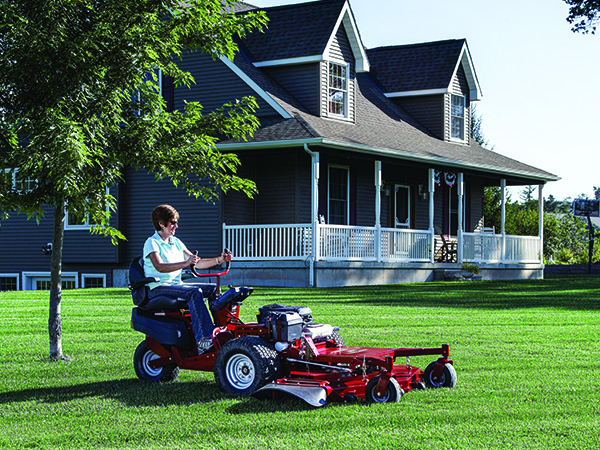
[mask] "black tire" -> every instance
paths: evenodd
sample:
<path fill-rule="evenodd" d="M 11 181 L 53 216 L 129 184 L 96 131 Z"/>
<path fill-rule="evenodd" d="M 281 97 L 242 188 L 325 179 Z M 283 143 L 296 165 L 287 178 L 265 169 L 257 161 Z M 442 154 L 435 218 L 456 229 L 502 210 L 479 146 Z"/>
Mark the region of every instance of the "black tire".
<path fill-rule="evenodd" d="M 425 385 L 429 388 L 442 388 L 440 387 L 453 388 L 456 384 L 457 380 L 457 376 L 456 371 L 453 365 L 449 363 L 446 363 L 442 372 L 441 376 L 439 380 L 433 380 L 432 378 L 434 369 L 437 362 L 438 361 L 434 361 L 428 365 L 424 372 L 423 379 Z"/>
<path fill-rule="evenodd" d="M 229 341 L 223 345 L 216 355 L 214 366 L 214 377 L 219 388 L 224 392 L 239 395 L 250 395 L 261 387 L 277 378 L 281 371 L 280 362 L 276 352 L 273 347 L 257 337 L 251 336 L 246 336 Z"/>
<path fill-rule="evenodd" d="M 400 387 L 396 379 L 392 377 L 389 381 L 388 385 L 384 394 L 382 397 L 377 397 L 375 391 L 380 378 L 380 376 L 374 376 L 368 383 L 365 390 L 365 398 L 368 403 L 384 403 L 386 402 L 395 403 L 399 402 L 404 392 Z"/>
<path fill-rule="evenodd" d="M 160 357 L 157 355 L 148 348 L 145 341 L 142 341 L 135 350 L 134 357 L 134 366 L 136 375 L 141 379 L 154 382 L 167 382 L 175 380 L 178 376 L 179 372 L 179 368 L 175 363 L 155 369 L 149 366 L 149 361 Z"/>

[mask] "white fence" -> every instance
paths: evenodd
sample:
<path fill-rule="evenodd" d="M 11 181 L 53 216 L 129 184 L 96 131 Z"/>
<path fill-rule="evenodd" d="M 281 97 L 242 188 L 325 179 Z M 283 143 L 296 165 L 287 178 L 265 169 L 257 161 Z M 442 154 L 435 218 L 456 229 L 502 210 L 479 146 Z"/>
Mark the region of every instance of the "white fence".
<path fill-rule="evenodd" d="M 398 229 L 331 225 L 318 224 L 316 236 L 316 259 L 321 260 L 431 262 L 431 233 L 426 230 Z M 311 224 L 293 224 L 291 225 L 257 225 L 223 226 L 224 234 L 224 246 L 232 251 L 237 260 L 277 259 L 286 260 L 306 260 L 313 256 L 312 228 Z M 463 233 L 462 254 L 463 261 L 486 263 L 536 263 L 540 261 L 541 249 L 541 241 L 539 237 L 520 236 L 502 236 L 497 234 L 477 233 Z"/>

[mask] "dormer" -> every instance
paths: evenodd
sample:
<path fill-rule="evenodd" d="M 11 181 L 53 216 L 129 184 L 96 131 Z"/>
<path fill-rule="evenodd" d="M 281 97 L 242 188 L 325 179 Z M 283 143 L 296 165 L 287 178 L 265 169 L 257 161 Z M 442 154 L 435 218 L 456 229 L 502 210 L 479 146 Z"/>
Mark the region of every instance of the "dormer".
<path fill-rule="evenodd" d="M 369 62 L 357 28 L 355 20 L 349 4 L 346 0 L 328 0 L 317 2 L 298 4 L 264 9 L 269 19 L 268 26 L 264 33 L 253 33 L 244 40 L 243 44 L 255 67 L 262 69 L 284 87 L 314 115 L 345 121 L 354 121 L 355 106 L 354 101 L 356 73 L 369 71 Z"/>
<path fill-rule="evenodd" d="M 378 48 L 367 51 L 371 65 L 371 73 L 380 85 L 384 95 L 406 110 L 439 139 L 464 144 L 469 144 L 471 102 L 481 100 L 482 94 L 466 41 L 461 39 L 400 46 Z"/>

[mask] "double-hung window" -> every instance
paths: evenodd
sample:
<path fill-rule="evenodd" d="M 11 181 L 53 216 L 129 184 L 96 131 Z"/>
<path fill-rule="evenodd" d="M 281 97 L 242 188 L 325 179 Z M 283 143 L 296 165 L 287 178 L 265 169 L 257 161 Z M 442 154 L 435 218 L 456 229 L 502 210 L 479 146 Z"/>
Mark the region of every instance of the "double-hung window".
<path fill-rule="evenodd" d="M 330 115 L 346 117 L 348 116 L 348 65 L 333 62 L 329 62 L 329 70 L 328 109 Z"/>
<path fill-rule="evenodd" d="M 451 138 L 459 140 L 465 140 L 465 98 L 466 97 L 452 94 L 451 97 Z"/>

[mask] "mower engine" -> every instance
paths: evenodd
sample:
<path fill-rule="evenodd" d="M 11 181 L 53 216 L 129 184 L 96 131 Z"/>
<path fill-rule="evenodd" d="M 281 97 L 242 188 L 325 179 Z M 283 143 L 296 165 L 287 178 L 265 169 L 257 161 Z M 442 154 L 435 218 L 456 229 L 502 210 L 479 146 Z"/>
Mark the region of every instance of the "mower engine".
<path fill-rule="evenodd" d="M 271 341 L 284 343 L 296 341 L 303 336 L 311 336 L 313 340 L 319 340 L 331 336 L 333 332 L 339 330 L 330 325 L 322 324 L 314 324 L 312 316 L 312 311 L 309 307 L 297 306 L 288 306 L 275 303 L 261 307 L 257 316 L 257 322 L 262 324 L 270 330 Z"/>

